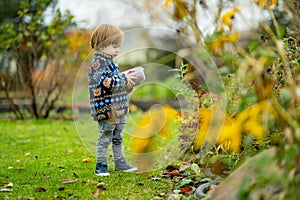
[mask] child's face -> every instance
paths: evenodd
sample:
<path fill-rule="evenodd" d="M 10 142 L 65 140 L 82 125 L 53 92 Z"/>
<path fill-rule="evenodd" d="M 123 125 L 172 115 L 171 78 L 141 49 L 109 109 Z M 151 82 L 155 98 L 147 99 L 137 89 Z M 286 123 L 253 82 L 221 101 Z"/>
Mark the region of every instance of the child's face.
<path fill-rule="evenodd" d="M 115 44 L 112 44 L 108 46 L 103 49 L 103 52 L 107 53 L 113 56 L 114 57 L 116 57 L 118 55 L 120 48 L 120 46 Z"/>

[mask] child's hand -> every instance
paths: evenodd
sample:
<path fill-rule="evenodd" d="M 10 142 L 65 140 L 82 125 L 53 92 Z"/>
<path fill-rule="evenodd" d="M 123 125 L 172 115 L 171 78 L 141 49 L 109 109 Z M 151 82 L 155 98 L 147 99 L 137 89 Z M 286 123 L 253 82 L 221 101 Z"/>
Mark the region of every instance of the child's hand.
<path fill-rule="evenodd" d="M 136 84 L 134 80 L 137 80 L 137 77 L 129 75 L 126 75 L 127 80 L 128 84 L 128 87 L 131 88 L 135 86 Z"/>

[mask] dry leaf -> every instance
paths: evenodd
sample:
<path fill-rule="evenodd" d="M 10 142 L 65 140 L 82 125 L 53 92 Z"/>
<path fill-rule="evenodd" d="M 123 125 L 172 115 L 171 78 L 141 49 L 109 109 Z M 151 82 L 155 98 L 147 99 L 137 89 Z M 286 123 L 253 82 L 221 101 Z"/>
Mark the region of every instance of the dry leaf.
<path fill-rule="evenodd" d="M 11 182 L 8 183 L 8 184 L 4 186 L 4 188 L 8 188 L 13 187 L 13 183 Z"/>
<path fill-rule="evenodd" d="M 180 200 L 181 199 L 180 195 L 177 194 L 173 194 L 169 196 L 168 199 L 169 200 Z"/>
<path fill-rule="evenodd" d="M 47 178 L 51 178 L 52 177 L 46 174 L 42 174 L 43 177 Z"/>
<path fill-rule="evenodd" d="M 185 171 L 186 169 L 190 167 L 190 164 L 184 163 L 180 165 L 179 170 L 181 172 Z"/>
<path fill-rule="evenodd" d="M 69 180 L 64 180 L 59 183 L 62 184 L 66 184 L 73 183 L 79 180 L 77 179 L 71 179 Z"/>
<path fill-rule="evenodd" d="M 98 185 L 98 187 L 96 188 L 98 188 L 102 191 L 106 191 L 107 189 L 102 185 Z"/>
<path fill-rule="evenodd" d="M 190 195 L 193 191 L 193 187 L 191 186 L 185 186 L 181 188 L 180 189 L 180 193 L 183 194 Z"/>
<path fill-rule="evenodd" d="M 96 198 L 98 198 L 99 194 L 99 188 L 97 188 L 92 192 L 92 196 Z"/>
<path fill-rule="evenodd" d="M 84 162 L 88 163 L 92 161 L 92 158 L 90 157 L 87 158 L 82 160 L 82 162 Z"/>
<path fill-rule="evenodd" d="M 157 197 L 155 197 L 150 200 L 163 200 L 163 198 L 161 197 L 155 196 Z"/>
<path fill-rule="evenodd" d="M 101 182 L 97 182 L 89 181 L 88 184 L 95 185 L 101 184 L 99 183 Z"/>
<path fill-rule="evenodd" d="M 168 173 L 172 176 L 179 176 L 180 174 L 178 170 L 174 170 Z"/>
<path fill-rule="evenodd" d="M 96 189 L 92 192 L 92 196 L 96 198 L 98 198 L 100 190 L 101 191 L 106 191 L 107 189 L 101 184 L 102 185 L 98 185 Z"/>
<path fill-rule="evenodd" d="M 13 190 L 6 188 L 2 188 L 1 187 L 0 192 L 9 192 Z"/>
<path fill-rule="evenodd" d="M 154 181 L 160 181 L 161 179 L 162 178 L 152 177 L 150 178 Z"/>

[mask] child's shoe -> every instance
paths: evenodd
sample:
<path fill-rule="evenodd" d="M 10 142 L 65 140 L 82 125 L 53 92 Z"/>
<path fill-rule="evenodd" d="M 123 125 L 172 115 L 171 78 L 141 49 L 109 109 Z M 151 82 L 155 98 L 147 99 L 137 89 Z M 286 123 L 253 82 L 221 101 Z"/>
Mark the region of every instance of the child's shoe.
<path fill-rule="evenodd" d="M 97 163 L 96 165 L 95 174 L 98 176 L 109 176 L 110 174 L 108 171 L 107 164 L 103 163 Z"/>
<path fill-rule="evenodd" d="M 130 172 L 134 172 L 138 170 L 136 167 L 131 166 L 128 164 L 126 162 L 124 158 L 120 159 L 115 161 L 115 170 L 117 171 Z"/>

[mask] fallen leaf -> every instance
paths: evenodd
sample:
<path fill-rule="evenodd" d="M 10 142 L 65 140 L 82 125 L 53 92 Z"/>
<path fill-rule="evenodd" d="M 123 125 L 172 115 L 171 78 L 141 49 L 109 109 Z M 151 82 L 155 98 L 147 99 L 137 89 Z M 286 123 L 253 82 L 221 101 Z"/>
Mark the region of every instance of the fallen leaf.
<path fill-rule="evenodd" d="M 43 177 L 47 178 L 51 178 L 52 177 L 46 174 L 42 174 Z"/>
<path fill-rule="evenodd" d="M 7 188 L 2 188 L 1 187 L 0 192 L 8 192 L 13 191 L 11 189 Z"/>
<path fill-rule="evenodd" d="M 28 152 L 24 155 L 26 156 L 30 156 L 31 154 L 32 153 Z"/>
<path fill-rule="evenodd" d="M 92 196 L 96 198 L 98 198 L 99 194 L 99 188 L 97 188 L 92 192 Z"/>
<path fill-rule="evenodd" d="M 161 197 L 163 197 L 167 194 L 165 193 L 159 193 L 160 198 Z"/>
<path fill-rule="evenodd" d="M 13 169 L 13 168 L 14 167 L 10 166 L 9 165 L 8 170 Z"/>
<path fill-rule="evenodd" d="M 106 191 L 107 189 L 102 185 L 98 185 L 96 189 L 92 192 L 92 196 L 96 198 L 98 198 L 100 190 L 101 191 Z"/>
<path fill-rule="evenodd" d="M 66 184 L 73 183 L 79 180 L 77 179 L 71 179 L 69 180 L 64 180 L 59 183 L 62 184 Z"/>
<path fill-rule="evenodd" d="M 191 186 L 185 186 L 181 188 L 180 187 L 180 192 L 181 194 L 190 195 L 193 191 L 193 187 Z"/>
<path fill-rule="evenodd" d="M 18 171 L 23 171 L 24 169 L 25 168 L 22 167 L 18 168 Z"/>
<path fill-rule="evenodd" d="M 161 179 L 162 178 L 152 177 L 151 176 L 151 180 L 156 181 L 160 181 Z"/>
<path fill-rule="evenodd" d="M 11 182 L 8 183 L 8 184 L 4 186 L 4 188 L 8 188 L 13 187 L 13 183 Z"/>
<path fill-rule="evenodd" d="M 190 165 L 188 164 L 181 164 L 179 170 L 181 172 L 185 171 L 186 169 L 190 167 Z"/>
<path fill-rule="evenodd" d="M 46 192 L 46 189 L 41 187 L 36 188 L 34 191 L 37 192 Z"/>
<path fill-rule="evenodd" d="M 150 200 L 163 200 L 163 198 L 161 197 L 155 196 L 157 197 L 155 197 Z"/>
<path fill-rule="evenodd" d="M 168 199 L 169 200 L 180 200 L 181 199 L 180 195 L 177 194 L 173 194 L 169 196 Z"/>
<path fill-rule="evenodd" d="M 82 162 L 84 162 L 88 163 L 92 161 L 92 158 L 90 157 L 87 158 L 82 160 Z"/>
<path fill-rule="evenodd" d="M 178 169 L 174 170 L 168 173 L 170 174 L 170 175 L 174 177 L 175 176 L 179 176 L 180 174 L 178 170 L 176 170 Z"/>
<path fill-rule="evenodd" d="M 90 181 L 87 183 L 93 185 L 97 185 L 101 182 L 96 182 Z"/>
<path fill-rule="evenodd" d="M 98 185 L 98 188 L 102 191 L 106 191 L 107 189 L 102 185 Z"/>

